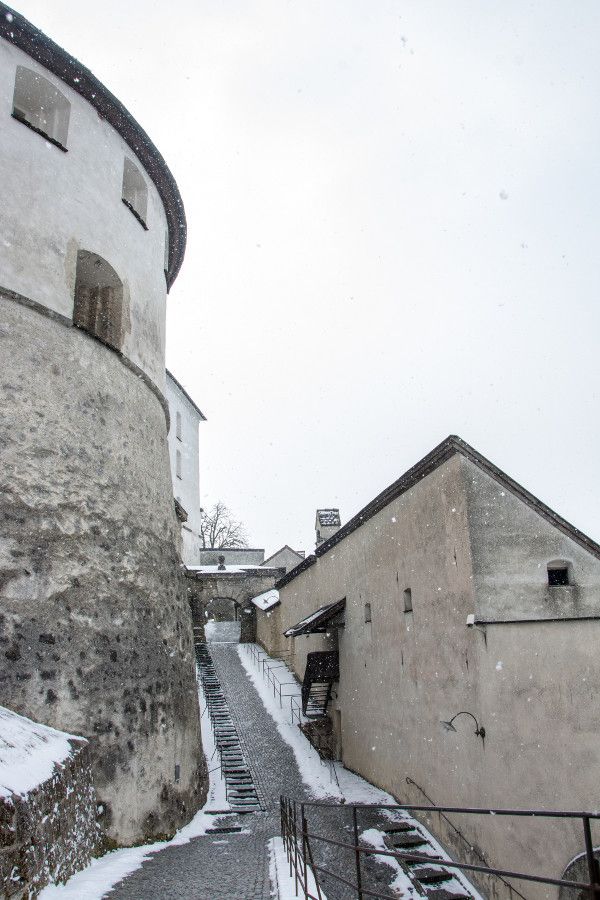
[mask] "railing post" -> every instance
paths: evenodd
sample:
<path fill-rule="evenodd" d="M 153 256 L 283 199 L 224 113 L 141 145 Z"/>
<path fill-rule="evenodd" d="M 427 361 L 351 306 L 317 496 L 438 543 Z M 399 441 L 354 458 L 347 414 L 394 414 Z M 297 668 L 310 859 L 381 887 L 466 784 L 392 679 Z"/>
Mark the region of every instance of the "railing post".
<path fill-rule="evenodd" d="M 292 845 L 291 826 L 291 810 L 292 808 L 291 801 L 287 800 L 288 831 L 288 857 L 290 868 L 289 875 L 291 879 L 293 873 L 292 866 L 292 862 L 293 858 L 292 853 L 293 849 Z"/>
<path fill-rule="evenodd" d="M 294 869 L 295 891 L 295 896 L 298 897 L 298 850 L 297 827 L 297 807 L 295 799 L 293 802 L 293 811 L 294 815 L 293 824 L 294 846 Z"/>
<path fill-rule="evenodd" d="M 304 805 L 302 802 L 301 807 L 301 823 L 302 833 L 303 865 L 304 888 L 305 900 L 309 900 L 308 882 L 307 871 L 308 873 L 307 857 L 308 857 L 306 844 L 307 840 L 306 836 L 307 826 L 304 809 Z"/>
<path fill-rule="evenodd" d="M 358 833 L 357 812 L 356 806 L 352 807 L 353 826 L 355 850 L 356 875 L 357 877 L 357 900 L 363 900 L 361 870 L 360 850 L 358 849 L 359 841 Z"/>
<path fill-rule="evenodd" d="M 583 821 L 586 855 L 588 870 L 588 875 L 590 883 L 590 900 L 598 900 L 600 897 L 600 874 L 598 862 L 594 856 L 589 817 L 585 816 Z"/>

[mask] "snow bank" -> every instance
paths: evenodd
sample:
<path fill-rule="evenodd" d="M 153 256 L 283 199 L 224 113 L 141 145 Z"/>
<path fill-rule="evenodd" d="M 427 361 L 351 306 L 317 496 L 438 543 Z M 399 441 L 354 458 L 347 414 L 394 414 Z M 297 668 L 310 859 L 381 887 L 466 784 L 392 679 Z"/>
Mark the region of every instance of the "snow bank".
<path fill-rule="evenodd" d="M 8 797 L 14 794 L 25 795 L 52 777 L 57 768 L 62 768 L 74 752 L 70 740 L 84 740 L 35 722 L 4 707 L 0 707 L 0 796 Z"/>
<path fill-rule="evenodd" d="M 269 850 L 269 870 L 273 900 L 297 900 L 298 895 L 295 890 L 295 879 L 289 875 L 289 864 L 281 836 L 269 840 L 267 845 Z M 307 874 L 309 893 L 316 897 L 317 891 L 313 874 L 309 867 Z M 327 899 L 321 888 L 321 900 Z M 303 894 L 299 885 L 298 893 Z"/>
<path fill-rule="evenodd" d="M 341 763 L 323 762 L 317 752 L 302 733 L 296 724 L 292 725 L 288 720 L 288 707 L 280 708 L 278 699 L 273 697 L 272 688 L 263 678 L 246 649 L 249 645 L 238 645 L 236 649 L 246 673 L 251 680 L 267 711 L 275 721 L 279 734 L 293 750 L 302 779 L 306 787 L 315 799 L 343 800 L 354 803 L 396 804 L 392 796 L 370 784 L 360 777 L 348 771 Z M 270 657 L 261 649 L 261 659 L 275 663 L 279 667 L 283 667 L 283 663 Z M 290 682 L 294 680 L 293 673 L 288 669 Z"/>
<path fill-rule="evenodd" d="M 84 869 L 73 876 L 63 885 L 50 884 L 39 894 L 40 900 L 101 900 L 119 881 L 139 868 L 151 855 L 171 846 L 179 846 L 206 834 L 207 829 L 216 825 L 219 817 L 208 814 L 209 810 L 226 810 L 230 806 L 225 800 L 225 789 L 220 775 L 217 754 L 211 759 L 214 749 L 214 738 L 207 714 L 202 719 L 202 739 L 209 772 L 209 786 L 206 804 L 187 825 L 180 829 L 170 841 L 158 842 L 140 847 L 129 848 L 113 851 L 93 861 Z M 206 709 L 206 702 L 201 683 L 197 684 L 201 711 Z"/>

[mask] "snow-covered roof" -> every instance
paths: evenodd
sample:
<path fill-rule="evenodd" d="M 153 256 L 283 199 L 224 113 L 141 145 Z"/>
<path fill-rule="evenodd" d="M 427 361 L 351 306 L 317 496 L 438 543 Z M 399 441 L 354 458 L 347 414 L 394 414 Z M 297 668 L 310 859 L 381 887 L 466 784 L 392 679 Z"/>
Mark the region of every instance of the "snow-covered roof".
<path fill-rule="evenodd" d="M 285 637 L 295 637 L 302 634 L 323 633 L 327 628 L 332 619 L 345 609 L 346 602 L 345 598 L 341 600 L 321 607 L 284 632 Z"/>
<path fill-rule="evenodd" d="M 35 722 L 4 707 L 0 707 L 0 796 L 7 797 L 13 794 L 26 794 L 53 776 L 56 767 L 62 767 L 75 750 L 71 742 L 75 740 L 84 742 L 84 740 Z"/>
<path fill-rule="evenodd" d="M 340 526 L 341 522 L 339 509 L 319 509 L 317 512 L 317 518 L 321 526 Z"/>
<path fill-rule="evenodd" d="M 264 611 L 271 609 L 280 602 L 279 595 L 279 591 L 275 589 L 271 589 L 253 598 L 251 602 L 258 608 Z"/>

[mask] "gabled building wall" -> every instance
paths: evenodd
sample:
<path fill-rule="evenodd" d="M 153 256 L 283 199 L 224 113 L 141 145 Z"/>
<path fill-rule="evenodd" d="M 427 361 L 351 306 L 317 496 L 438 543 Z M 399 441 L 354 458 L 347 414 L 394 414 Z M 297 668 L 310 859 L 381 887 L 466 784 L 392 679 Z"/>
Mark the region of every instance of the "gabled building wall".
<path fill-rule="evenodd" d="M 489 604 L 492 584 L 519 584 L 519 603 L 534 610 L 539 601 L 546 559 L 569 556 L 582 574 L 579 603 L 591 613 L 600 616 L 596 585 L 600 572 L 600 562 L 488 476 L 459 454 L 455 454 L 320 556 L 304 571 L 280 588 L 282 629 L 290 627 L 319 606 L 346 597 L 345 627 L 339 632 L 340 677 L 331 711 L 334 728 L 341 728 L 344 763 L 406 803 L 428 803 L 412 779 L 437 805 L 568 808 L 595 807 L 598 730 L 595 699 L 600 688 L 600 664 L 597 660 L 600 620 L 547 621 L 467 627 L 467 617 Z M 449 849 L 468 861 L 481 864 L 480 850 L 491 864 L 559 877 L 570 859 L 584 848 L 581 829 L 566 822 L 486 817 L 453 819 L 468 840 L 463 843 L 441 818 L 429 823 Z M 303 676 L 307 650 L 330 649 L 333 639 L 296 637 L 292 659 L 299 678 Z M 456 733 L 446 732 L 439 723 L 464 710 L 473 713 L 487 731 L 484 744 L 468 715 L 456 719 Z M 481 886 L 493 895 L 509 896 L 500 882 L 487 880 Z M 544 889 L 528 885 L 523 890 L 527 897 L 549 896 Z M 404 612 L 403 591 L 411 587 L 413 612 Z M 365 623 L 365 603 L 370 603 L 371 623 Z M 500 592 L 505 608 L 511 589 Z"/>
<path fill-rule="evenodd" d="M 475 614 L 478 622 L 580 618 L 599 615 L 600 610 L 600 562 L 585 549 L 513 494 L 508 489 L 466 458 L 463 463 L 469 512 L 469 521 L 476 603 Z M 571 584 L 563 587 L 548 587 L 547 564 L 557 560 L 569 563 Z"/>

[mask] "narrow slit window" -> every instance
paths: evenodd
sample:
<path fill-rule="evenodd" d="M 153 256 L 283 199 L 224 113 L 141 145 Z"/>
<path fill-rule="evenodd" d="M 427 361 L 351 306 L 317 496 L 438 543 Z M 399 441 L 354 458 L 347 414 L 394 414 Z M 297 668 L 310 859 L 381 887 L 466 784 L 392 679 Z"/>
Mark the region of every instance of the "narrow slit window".
<path fill-rule="evenodd" d="M 412 597 L 412 592 L 410 588 L 404 590 L 403 594 L 404 604 L 404 613 L 413 612 Z"/>
<path fill-rule="evenodd" d="M 180 411 L 176 411 L 176 437 L 180 442 L 182 439 L 182 416 Z"/>
<path fill-rule="evenodd" d="M 122 201 L 130 210 L 146 230 L 148 193 L 147 185 L 145 180 L 137 166 L 130 159 L 125 158 L 124 163 L 122 191 Z"/>
<path fill-rule="evenodd" d="M 115 349 L 121 350 L 123 341 L 123 285 L 117 274 L 107 261 L 98 255 L 88 251 L 80 250 L 77 257 L 73 320 L 74 324 Z"/>
<path fill-rule="evenodd" d="M 165 273 L 168 273 L 169 267 L 169 234 L 168 229 L 165 231 L 164 254 L 164 269 Z"/>
<path fill-rule="evenodd" d="M 372 620 L 371 603 L 367 602 L 364 606 L 364 622 L 369 624 Z"/>
<path fill-rule="evenodd" d="M 176 476 L 178 479 L 182 479 L 182 466 L 181 453 L 178 449 L 176 452 Z"/>
<path fill-rule="evenodd" d="M 12 116 L 66 152 L 71 105 L 65 96 L 46 78 L 38 73 L 19 65 L 16 70 Z"/>

